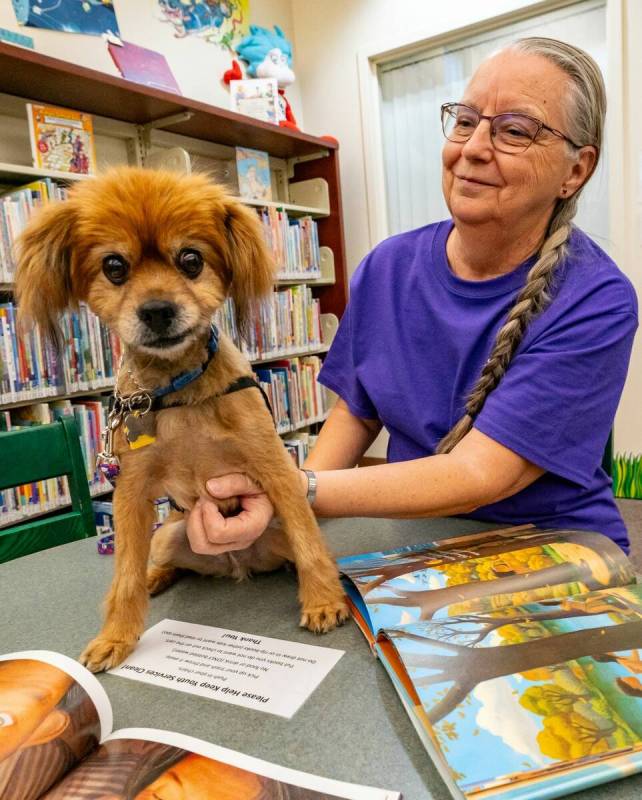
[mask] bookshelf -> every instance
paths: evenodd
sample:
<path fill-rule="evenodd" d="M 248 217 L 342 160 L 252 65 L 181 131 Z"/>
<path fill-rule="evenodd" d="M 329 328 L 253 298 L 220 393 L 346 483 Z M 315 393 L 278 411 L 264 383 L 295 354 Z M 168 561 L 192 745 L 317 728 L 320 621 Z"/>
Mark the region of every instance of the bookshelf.
<path fill-rule="evenodd" d="M 339 148 L 335 140 L 277 127 L 222 108 L 151 88 L 35 52 L 0 42 L 0 192 L 45 177 L 65 184 L 89 178 L 33 168 L 24 103 L 38 102 L 71 108 L 92 114 L 99 169 L 117 165 L 156 166 L 178 149 L 189 154 L 190 169 L 207 171 L 217 180 L 217 167 L 232 160 L 236 145 L 267 151 L 274 176 L 272 202 L 235 198 L 249 206 L 285 211 L 289 218 L 310 217 L 316 221 L 321 249 L 321 276 L 316 278 L 294 273 L 278 276 L 274 291 L 306 285 L 320 303 L 323 344 L 291 349 L 251 361 L 258 368 L 267 368 L 274 359 L 323 355 L 347 302 L 347 284 L 340 187 Z M 55 400 L 95 399 L 111 390 L 109 386 L 40 397 L 26 397 L 0 406 L 0 412 Z M 326 413 L 302 423 L 280 428 L 283 436 L 293 436 L 308 425 L 323 421 Z M 0 283 L 0 301 L 11 297 L 12 284 Z M 230 184 L 230 196 L 238 194 Z"/>

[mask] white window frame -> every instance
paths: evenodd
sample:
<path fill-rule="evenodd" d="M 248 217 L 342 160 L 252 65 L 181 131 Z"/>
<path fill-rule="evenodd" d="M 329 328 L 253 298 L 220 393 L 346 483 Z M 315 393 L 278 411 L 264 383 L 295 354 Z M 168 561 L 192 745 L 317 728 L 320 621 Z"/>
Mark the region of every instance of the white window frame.
<path fill-rule="evenodd" d="M 380 92 L 378 68 L 381 64 L 427 50 L 435 51 L 456 41 L 524 20 L 530 17 L 578 4 L 583 0 L 540 0 L 508 13 L 494 16 L 460 28 L 442 31 L 423 37 L 419 34 L 400 36 L 393 40 L 369 44 L 359 49 L 357 56 L 360 97 L 369 243 L 371 249 L 389 235 L 386 202 L 386 188 L 381 123 Z M 608 156 L 609 186 L 609 236 L 617 261 L 630 252 L 628 239 L 633 229 L 626 198 L 631 196 L 628 190 L 630 178 L 624 168 L 623 154 L 627 152 L 627 133 L 628 116 L 624 98 L 625 87 L 623 53 L 624 31 L 624 0 L 605 0 L 606 36 L 608 60 L 607 93 L 608 101 L 607 134 L 610 145 Z"/>

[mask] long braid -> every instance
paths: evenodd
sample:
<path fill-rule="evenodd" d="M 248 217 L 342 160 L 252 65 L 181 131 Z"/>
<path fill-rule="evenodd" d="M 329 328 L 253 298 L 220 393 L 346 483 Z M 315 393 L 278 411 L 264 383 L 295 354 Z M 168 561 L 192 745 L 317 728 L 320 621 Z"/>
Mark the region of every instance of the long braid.
<path fill-rule="evenodd" d="M 558 200 L 536 262 L 528 273 L 525 285 L 519 294 L 504 323 L 498 332 L 489 357 L 465 404 L 465 413 L 439 443 L 436 449 L 437 454 L 449 453 L 471 429 L 488 396 L 501 381 L 520 343 L 529 324 L 551 301 L 557 267 L 564 259 L 581 188 L 573 196 Z M 554 61 L 570 75 L 575 111 L 574 118 L 570 121 L 576 141 L 596 146 L 599 156 L 605 107 L 605 92 L 599 69 L 589 56 L 578 49 L 564 43 L 542 38 L 519 40 L 513 47 L 518 50 L 542 55 Z"/>
<path fill-rule="evenodd" d="M 541 249 L 539 258 L 528 273 L 526 284 L 520 293 L 505 322 L 498 332 L 491 353 L 482 370 L 479 378 L 468 398 L 465 406 L 466 412 L 438 445 L 436 453 L 448 453 L 470 431 L 474 420 L 480 412 L 488 396 L 500 382 L 531 320 L 550 302 L 551 290 L 554 281 L 555 269 L 562 259 L 571 229 L 570 223 L 562 223 L 555 229 L 550 232 Z"/>

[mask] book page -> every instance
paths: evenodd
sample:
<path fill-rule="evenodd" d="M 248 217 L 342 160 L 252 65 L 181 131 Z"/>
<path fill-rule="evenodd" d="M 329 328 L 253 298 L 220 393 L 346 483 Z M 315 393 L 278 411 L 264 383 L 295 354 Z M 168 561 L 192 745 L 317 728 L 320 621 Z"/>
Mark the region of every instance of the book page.
<path fill-rule="evenodd" d="M 601 534 L 583 531 L 527 529 L 493 531 L 382 552 L 344 558 L 338 561 L 356 620 L 371 642 L 378 629 L 465 613 L 486 612 L 506 606 L 571 595 L 613 586 L 629 585 L 635 581 L 633 570 L 625 555 L 617 545 Z"/>
<path fill-rule="evenodd" d="M 93 754 L 41 800 L 63 800 L 81 796 L 87 800 L 126 800 L 212 800 L 216 799 L 253 800 L 257 798 L 276 798 L 286 800 L 400 800 L 400 793 L 331 780 L 276 765 L 181 734 L 153 729 L 132 728 L 117 731 Z"/>
<path fill-rule="evenodd" d="M 380 636 L 377 654 L 387 665 L 399 692 L 401 686 L 430 743 L 435 744 L 461 792 L 468 797 L 484 791 L 490 797 L 519 783 L 523 790 L 509 797 L 529 798 L 557 796 L 546 793 L 546 785 L 562 771 L 583 769 L 570 784 L 576 789 L 621 777 L 623 768 L 639 770 L 642 766 L 642 586 L 628 586 L 476 613 L 462 613 L 385 630 Z M 625 755 L 626 764 L 595 766 L 595 760 Z M 401 679 L 404 669 L 413 689 Z"/>
<path fill-rule="evenodd" d="M 0 796 L 20 800 L 36 798 L 54 784 L 98 745 L 99 741 L 111 731 L 112 712 L 104 690 L 95 677 L 78 663 L 63 655 L 47 651 L 23 651 L 0 656 Z"/>

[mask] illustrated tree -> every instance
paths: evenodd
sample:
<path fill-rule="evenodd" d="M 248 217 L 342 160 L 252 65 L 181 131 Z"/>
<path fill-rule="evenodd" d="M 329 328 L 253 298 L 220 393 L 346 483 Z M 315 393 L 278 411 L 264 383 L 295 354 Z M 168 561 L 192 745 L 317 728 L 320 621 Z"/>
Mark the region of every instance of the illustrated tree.
<path fill-rule="evenodd" d="M 543 718 L 543 729 L 538 733 L 537 740 L 543 754 L 556 759 L 577 758 L 590 755 L 596 755 L 607 750 L 629 746 L 637 741 L 637 735 L 604 699 L 598 690 L 589 683 L 583 683 L 575 678 L 568 668 L 562 667 L 555 674 L 556 683 L 529 687 L 520 698 L 520 705 Z"/>
<path fill-rule="evenodd" d="M 395 587 L 393 595 L 387 595 L 376 599 L 377 604 L 404 607 L 418 607 L 420 611 L 419 620 L 432 619 L 438 611 L 456 603 L 463 603 L 496 595 L 522 594 L 540 588 L 546 588 L 562 584 L 583 583 L 589 590 L 602 588 L 602 583 L 595 578 L 590 565 L 586 560 L 579 563 L 566 563 L 558 564 L 528 573 L 510 574 L 491 580 L 459 584 L 437 590 L 405 590 Z"/>
<path fill-rule="evenodd" d="M 367 568 L 356 568 L 346 570 L 351 579 L 360 589 L 361 593 L 365 596 L 386 582 L 425 568 L 437 569 L 446 568 L 451 565 L 466 562 L 471 562 L 481 558 L 522 550 L 528 547 L 540 546 L 560 539 L 560 531 L 547 533 L 524 534 L 519 538 L 507 539 L 490 538 L 477 544 L 474 548 L 440 548 L 423 550 L 414 554 L 399 556 L 393 553 L 388 556 L 384 555 L 375 562 L 370 562 Z"/>
<path fill-rule="evenodd" d="M 428 670 L 430 674 L 414 677 L 413 682 L 418 689 L 433 685 L 450 684 L 450 688 L 427 713 L 430 723 L 436 724 L 450 714 L 481 682 L 559 664 L 589 656 L 597 656 L 616 651 L 629 650 L 642 644 L 642 617 L 615 600 L 607 605 L 612 612 L 621 612 L 623 622 L 617 624 L 552 635 L 539 635 L 525 641 L 489 647 L 477 647 L 492 631 L 503 625 L 541 626 L 542 621 L 583 616 L 592 613 L 565 609 L 560 606 L 549 608 L 540 613 L 520 617 L 492 615 L 450 618 L 445 625 L 435 622 L 423 626 L 427 636 L 403 628 L 388 630 L 387 635 L 400 645 L 404 640 L 430 644 L 430 653 L 406 652 L 401 654 L 406 667 Z M 453 633 L 458 624 L 463 627 L 456 642 Z M 480 627 L 475 631 L 471 631 L 471 619 Z"/>

